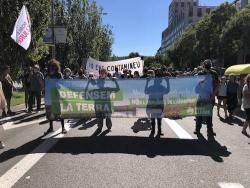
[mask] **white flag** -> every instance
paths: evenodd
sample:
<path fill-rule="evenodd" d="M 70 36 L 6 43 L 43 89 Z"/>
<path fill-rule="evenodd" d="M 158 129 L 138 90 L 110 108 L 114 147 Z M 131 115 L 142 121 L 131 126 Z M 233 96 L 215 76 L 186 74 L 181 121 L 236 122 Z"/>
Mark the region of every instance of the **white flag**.
<path fill-rule="evenodd" d="M 11 36 L 12 39 L 26 50 L 29 48 L 31 41 L 31 26 L 30 17 L 27 9 L 25 5 L 22 8 L 18 18 L 15 24 L 15 26 L 13 32 Z"/>

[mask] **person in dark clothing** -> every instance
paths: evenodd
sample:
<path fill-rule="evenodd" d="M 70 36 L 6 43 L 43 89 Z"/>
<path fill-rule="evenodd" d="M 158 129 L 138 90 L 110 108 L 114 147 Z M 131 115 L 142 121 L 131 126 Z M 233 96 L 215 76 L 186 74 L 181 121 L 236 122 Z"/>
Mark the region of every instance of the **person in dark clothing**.
<path fill-rule="evenodd" d="M 138 71 L 135 71 L 134 74 L 134 78 L 140 78 L 140 75 Z"/>
<path fill-rule="evenodd" d="M 129 79 L 129 72 L 126 68 L 125 70 L 124 68 L 123 73 L 121 76 L 122 79 Z"/>
<path fill-rule="evenodd" d="M 149 69 L 145 68 L 143 70 L 143 76 L 142 74 L 141 78 L 147 78 L 148 76 L 148 70 Z"/>
<path fill-rule="evenodd" d="M 122 78 L 121 77 L 121 73 L 120 73 L 118 68 L 116 66 L 115 70 L 115 74 L 114 72 L 113 77 L 117 78 L 118 79 Z"/>
<path fill-rule="evenodd" d="M 63 79 L 63 77 L 61 71 L 60 62 L 56 61 L 58 60 L 53 59 L 49 62 L 48 69 L 48 75 L 46 79 Z M 46 133 L 44 134 L 48 134 L 54 131 L 53 126 L 53 122 L 52 120 L 48 121 L 50 122 L 50 126 Z M 67 129 L 66 131 L 64 124 L 64 120 L 62 119 L 60 119 L 61 124 L 62 128 L 62 133 L 65 134 L 67 133 Z"/>
<path fill-rule="evenodd" d="M 25 71 L 23 75 L 22 74 L 21 79 L 22 81 L 25 94 L 25 106 L 27 110 L 29 105 L 30 87 L 30 77 L 33 70 L 32 71 L 32 67 L 28 67 Z"/>
<path fill-rule="evenodd" d="M 33 108 L 33 104 L 34 98 L 36 98 L 37 104 L 37 110 L 38 112 L 41 108 L 41 102 L 42 92 L 44 88 L 44 77 L 42 73 L 41 74 L 40 69 L 38 65 L 35 65 L 33 72 L 30 76 L 30 90 L 29 103 L 29 107 L 28 112 L 32 112 Z"/>
<path fill-rule="evenodd" d="M 82 79 L 87 79 L 87 78 L 84 73 L 85 73 L 85 70 L 81 68 L 78 72 L 78 77 L 76 78 L 81 80 Z"/>
<path fill-rule="evenodd" d="M 234 110 L 237 108 L 238 104 L 238 90 L 239 86 L 237 82 L 236 81 L 235 77 L 232 75 L 230 75 L 228 84 L 227 85 L 227 103 L 229 115 L 229 118 L 232 118 L 233 116 Z"/>
<path fill-rule="evenodd" d="M 198 114 L 196 118 L 196 129 L 193 133 L 197 135 L 201 134 L 200 131 L 202 127 L 202 123 L 205 122 L 207 125 L 207 132 L 208 136 L 216 136 L 216 135 L 213 130 L 213 124 L 212 120 L 213 114 L 213 108 L 215 104 L 215 97 L 218 90 L 219 82 L 218 74 L 215 71 L 211 70 L 211 66 L 212 64 L 211 60 L 205 60 L 203 63 L 203 71 L 199 72 L 198 75 L 211 75 L 212 77 L 213 87 L 211 93 L 212 91 L 212 95 L 207 97 L 211 97 L 209 101 L 206 101 L 206 105 L 210 113 L 211 114 L 205 115 L 207 116 L 200 115 Z M 201 99 L 200 101 L 198 100 L 197 104 L 197 108 L 201 108 L 204 107 L 203 101 Z M 206 95 L 210 93 L 208 92 L 202 93 Z M 199 84 L 203 84 L 202 82 Z"/>
<path fill-rule="evenodd" d="M 5 66 L 3 69 L 2 78 L 1 76 L 2 88 L 6 101 L 7 105 L 7 114 L 4 108 L 2 114 L 2 117 L 6 117 L 8 115 L 12 115 L 16 114 L 12 112 L 10 107 L 11 105 L 11 100 L 13 92 L 13 89 L 15 89 L 12 78 L 11 79 L 10 72 L 10 68 L 9 66 Z"/>
<path fill-rule="evenodd" d="M 132 79 L 134 77 L 131 70 L 127 71 L 129 72 L 129 74 L 128 78 Z"/>
<path fill-rule="evenodd" d="M 72 80 L 73 79 L 72 76 L 72 71 L 68 68 L 67 67 L 64 71 L 64 79 L 68 80 Z"/>
<path fill-rule="evenodd" d="M 106 126 L 109 132 L 110 131 L 111 131 L 112 126 L 111 115 L 112 113 L 111 96 L 107 95 L 106 98 L 102 99 L 98 99 L 96 100 L 86 97 L 85 98 L 90 100 L 94 100 L 95 102 L 95 114 L 98 121 L 98 127 L 95 133 L 97 134 L 101 133 L 104 124 L 104 120 L 106 120 Z M 99 79 L 94 82 L 94 84 L 96 87 L 96 89 L 92 89 L 93 92 L 103 92 L 108 91 L 111 93 L 116 93 L 120 91 L 119 85 L 118 84 L 115 77 L 111 80 L 114 82 L 114 87 L 109 87 L 105 86 L 106 80 L 108 79 L 107 74 L 108 76 L 108 73 L 106 69 L 101 69 Z M 91 84 L 93 88 L 92 82 L 93 84 L 93 80 L 89 80 L 88 84 L 87 84 L 85 93 L 87 93 L 89 90 L 89 85 Z"/>
<path fill-rule="evenodd" d="M 149 97 L 146 111 L 149 118 L 150 116 L 151 120 L 151 124 L 152 128 L 151 132 L 150 137 L 153 137 L 155 133 L 155 129 L 156 121 L 157 118 L 158 132 L 157 137 L 159 137 L 162 135 L 163 135 L 161 127 L 162 123 L 162 117 L 164 110 L 164 98 L 163 100 L 164 95 L 167 95 L 170 91 L 170 87 L 169 80 L 167 77 L 165 78 L 161 78 L 163 77 L 162 71 L 158 70 L 155 72 L 156 77 L 153 82 L 155 83 L 153 85 L 149 86 L 150 78 L 148 78 L 146 83 L 145 90 L 145 94 L 149 95 Z M 166 83 L 167 83 L 167 87 L 165 87 L 162 83 L 164 79 L 165 79 Z"/>

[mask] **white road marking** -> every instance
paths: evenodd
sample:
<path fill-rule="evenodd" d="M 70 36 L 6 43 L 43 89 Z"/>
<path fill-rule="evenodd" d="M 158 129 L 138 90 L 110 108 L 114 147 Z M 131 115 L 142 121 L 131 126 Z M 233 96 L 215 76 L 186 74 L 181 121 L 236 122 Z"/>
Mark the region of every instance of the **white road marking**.
<path fill-rule="evenodd" d="M 19 113 L 15 115 L 3 118 L 0 119 L 0 122 L 2 122 L 14 119 L 14 118 L 18 118 L 20 116 L 28 114 L 27 113 L 24 109 L 22 113 Z M 36 114 L 38 112 L 33 111 L 30 115 Z M 41 107 L 44 107 L 44 104 L 41 104 Z"/>
<path fill-rule="evenodd" d="M 217 184 L 222 188 L 244 188 L 244 186 L 238 183 L 232 183 L 222 182 Z"/>
<path fill-rule="evenodd" d="M 182 128 L 176 121 L 168 119 L 165 118 L 164 120 L 175 133 L 179 138 L 184 139 L 193 139 L 191 135 Z"/>
<path fill-rule="evenodd" d="M 14 186 L 15 183 L 21 178 L 48 152 L 59 140 L 59 139 L 64 137 L 64 135 L 59 133 L 62 131 L 59 129 L 51 135 L 51 137 L 47 139 L 40 145 L 29 154 L 27 155 L 10 169 L 3 175 L 0 178 L 0 188 L 8 188 Z M 71 128 L 69 123 L 65 123 L 65 129 L 70 130 Z"/>
<path fill-rule="evenodd" d="M 14 116 L 7 117 L 0 119 L 0 122 L 8 121 L 14 119 L 14 118 L 18 118 L 20 116 L 27 114 L 26 112 L 22 112 L 22 113 L 14 115 Z"/>
<path fill-rule="evenodd" d="M 14 129 L 27 126 L 42 122 L 48 120 L 45 118 L 41 118 L 43 119 L 34 120 L 29 122 L 25 122 L 23 123 L 17 124 L 14 122 L 8 122 L 2 125 L 1 125 L 5 131 L 8 130 Z"/>

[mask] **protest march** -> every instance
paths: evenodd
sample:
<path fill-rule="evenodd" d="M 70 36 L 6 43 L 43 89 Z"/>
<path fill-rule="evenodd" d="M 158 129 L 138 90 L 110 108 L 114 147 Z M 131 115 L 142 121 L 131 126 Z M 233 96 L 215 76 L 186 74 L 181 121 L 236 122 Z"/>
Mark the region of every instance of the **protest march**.
<path fill-rule="evenodd" d="M 196 0 L 147 1 L 77 0 L 0 0 L 0 188 L 21 188 L 106 187 L 110 188 L 129 187 L 214 188 L 250 188 L 249 168 L 250 138 L 250 4 L 247 0 L 218 0 L 209 2 Z"/>

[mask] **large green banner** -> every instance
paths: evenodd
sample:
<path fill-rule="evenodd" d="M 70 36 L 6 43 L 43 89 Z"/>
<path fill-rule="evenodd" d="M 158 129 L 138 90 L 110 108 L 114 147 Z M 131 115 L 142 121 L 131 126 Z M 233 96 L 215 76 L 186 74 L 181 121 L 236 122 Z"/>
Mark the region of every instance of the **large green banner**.
<path fill-rule="evenodd" d="M 211 104 L 211 97 L 213 93 L 212 86 L 212 80 L 211 76 L 193 76 L 195 77 L 172 78 L 158 78 L 138 79 L 116 80 L 103 79 L 97 80 L 46 80 L 45 101 L 48 118 L 52 120 L 59 118 L 74 118 L 97 117 L 119 117 L 124 118 L 135 117 L 139 118 L 176 117 L 194 116 L 198 115 L 205 116 L 211 115 L 212 111 Z"/>

